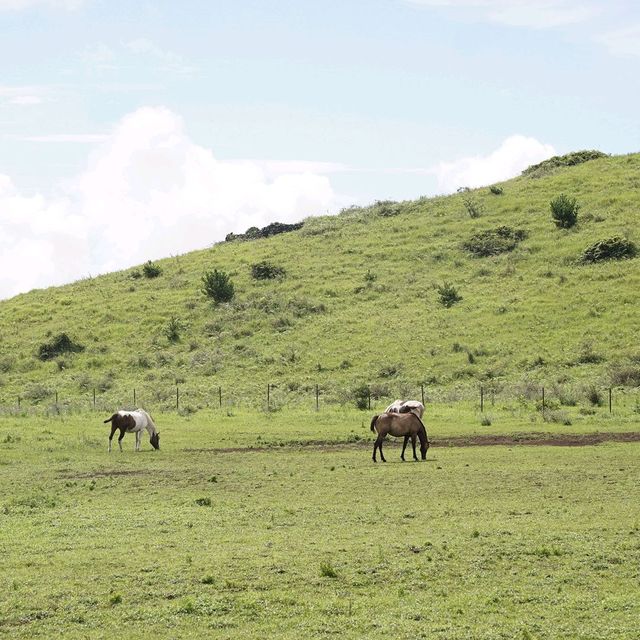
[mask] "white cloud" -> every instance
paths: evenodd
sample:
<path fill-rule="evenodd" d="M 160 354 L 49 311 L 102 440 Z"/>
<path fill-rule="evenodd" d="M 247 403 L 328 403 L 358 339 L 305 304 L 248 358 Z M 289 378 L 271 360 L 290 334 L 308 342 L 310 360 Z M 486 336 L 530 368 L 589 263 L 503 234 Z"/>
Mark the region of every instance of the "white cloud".
<path fill-rule="evenodd" d="M 243 232 L 251 226 L 263 226 L 273 221 L 292 222 L 337 208 L 339 201 L 327 177 L 309 170 L 314 165 L 281 167 L 287 171 L 269 172 L 254 161 L 230 162 L 217 160 L 211 151 L 195 144 L 186 134 L 181 118 L 165 108 L 143 108 L 124 117 L 104 142 L 95 148 L 83 173 L 68 182 L 62 195 L 49 199 L 21 194 L 7 176 L 0 176 L 0 225 L 3 231 L 0 241 L 0 298 L 33 288 L 66 282 L 88 275 L 124 268 L 145 261 L 204 247 L 223 239 L 228 232 Z"/>
<path fill-rule="evenodd" d="M 535 164 L 556 154 L 555 148 L 548 144 L 544 144 L 533 138 L 520 135 L 513 135 L 506 139 L 498 149 L 486 156 L 465 157 L 453 162 L 443 162 L 427 171 L 437 176 L 439 192 L 450 193 L 461 187 L 468 187 L 473 188 L 487 185 L 514 177 L 531 164 Z"/>
<path fill-rule="evenodd" d="M 614 55 L 626 57 L 636 57 L 640 56 L 640 24 L 627 27 L 605 33 L 597 37 L 596 41 L 605 46 Z"/>
<path fill-rule="evenodd" d="M 190 73 L 194 71 L 195 67 L 188 65 L 180 55 L 171 51 L 163 49 L 153 42 L 145 38 L 138 38 L 124 45 L 128 51 L 137 56 L 146 56 L 157 59 L 161 64 L 161 69 L 182 73 Z"/>
<path fill-rule="evenodd" d="M 450 8 L 463 10 L 474 17 L 510 26 L 525 27 L 537 29 L 551 28 L 583 22 L 597 15 L 600 10 L 595 4 L 576 0 L 407 0 L 413 4 L 424 6 Z"/>
<path fill-rule="evenodd" d="M 16 86 L 0 85 L 0 101 L 15 105 L 26 106 L 40 104 L 44 102 L 44 94 L 48 92 L 47 88 L 34 86 Z"/>
<path fill-rule="evenodd" d="M 74 10 L 79 8 L 85 4 L 85 0 L 0 0 L 0 11 L 18 11 L 41 6 L 47 7 L 55 9 Z"/>
<path fill-rule="evenodd" d="M 72 143 L 93 144 L 107 140 L 109 136 L 105 134 L 48 134 L 44 135 L 32 135 L 28 136 L 12 135 L 7 135 L 3 137 L 17 140 L 30 142 L 47 143 Z"/>

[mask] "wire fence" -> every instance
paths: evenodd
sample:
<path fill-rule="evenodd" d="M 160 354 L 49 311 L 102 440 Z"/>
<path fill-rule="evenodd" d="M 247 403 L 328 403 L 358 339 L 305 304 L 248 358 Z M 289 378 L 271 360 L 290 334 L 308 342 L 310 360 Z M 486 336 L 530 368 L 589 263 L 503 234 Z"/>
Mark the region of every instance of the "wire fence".
<path fill-rule="evenodd" d="M 451 387 L 430 387 L 426 385 L 371 385 L 355 384 L 349 387 L 316 384 L 268 383 L 240 390 L 215 384 L 207 387 L 181 384 L 113 390 L 89 389 L 77 394 L 36 385 L 23 394 L 16 394 L 13 398 L 5 396 L 0 399 L 0 415 L 32 415 L 58 413 L 109 412 L 119 408 L 128 409 L 143 407 L 150 411 L 175 412 L 184 415 L 207 409 L 212 410 L 245 409 L 263 411 L 276 411 L 289 409 L 322 411 L 326 407 L 345 407 L 381 411 L 397 398 L 419 400 L 426 405 L 466 405 L 481 414 L 500 406 L 525 407 L 545 412 L 574 407 L 586 412 L 597 409 L 614 413 L 637 414 L 640 418 L 640 387 L 609 387 L 585 382 L 547 385 L 528 381 L 514 384 L 470 384 Z"/>

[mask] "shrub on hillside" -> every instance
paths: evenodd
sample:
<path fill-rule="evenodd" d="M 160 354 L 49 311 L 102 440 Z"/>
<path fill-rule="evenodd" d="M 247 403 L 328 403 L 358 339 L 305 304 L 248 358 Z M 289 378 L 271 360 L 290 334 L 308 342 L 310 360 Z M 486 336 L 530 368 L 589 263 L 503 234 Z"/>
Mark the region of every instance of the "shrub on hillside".
<path fill-rule="evenodd" d="M 611 369 L 610 376 L 611 383 L 615 386 L 640 387 L 640 366 L 629 364 L 620 364 Z"/>
<path fill-rule="evenodd" d="M 575 198 L 571 198 L 563 194 L 550 201 L 551 214 L 555 223 L 558 228 L 571 228 L 577 223 L 578 213 L 580 207 Z"/>
<path fill-rule="evenodd" d="M 435 285 L 439 296 L 439 301 L 444 307 L 449 308 L 454 304 L 462 300 L 462 297 L 454 286 L 446 282 L 441 285 Z"/>
<path fill-rule="evenodd" d="M 468 214 L 472 218 L 476 218 L 480 217 L 484 210 L 484 208 L 473 196 L 469 195 L 463 198 L 463 203 Z"/>
<path fill-rule="evenodd" d="M 368 385 L 362 385 L 353 390 L 353 396 L 356 402 L 356 407 L 361 410 L 365 410 L 369 408 L 370 392 Z"/>
<path fill-rule="evenodd" d="M 82 352 L 85 348 L 82 344 L 75 343 L 65 332 L 53 337 L 51 341 L 41 344 L 38 350 L 38 358 L 43 361 L 51 360 L 65 353 L 71 353 Z"/>
<path fill-rule="evenodd" d="M 203 274 L 202 279 L 203 287 L 202 292 L 217 303 L 228 302 L 232 300 L 235 294 L 235 288 L 228 274 L 222 271 L 215 269 L 212 271 L 207 271 Z"/>
<path fill-rule="evenodd" d="M 491 194 L 496 195 L 502 195 L 504 192 L 503 188 L 495 185 L 492 185 L 489 189 Z"/>
<path fill-rule="evenodd" d="M 182 333 L 184 326 L 180 319 L 174 316 L 172 316 L 165 327 L 164 332 L 169 342 L 175 342 L 179 341 L 181 332 Z"/>
<path fill-rule="evenodd" d="M 251 227 L 243 234 L 239 234 L 229 233 L 225 238 L 225 242 L 252 240 L 269 237 L 283 233 L 286 233 L 300 229 L 304 226 L 302 222 L 298 223 L 289 224 L 274 222 L 260 229 L 256 227 Z"/>
<path fill-rule="evenodd" d="M 522 175 L 532 177 L 539 177 L 559 167 L 574 166 L 597 158 L 607 157 L 607 154 L 597 150 L 584 150 L 560 156 L 556 156 L 537 164 L 530 166 L 522 172 Z"/>
<path fill-rule="evenodd" d="M 273 279 L 284 276 L 286 272 L 285 272 L 284 268 L 276 266 L 266 261 L 262 261 L 251 266 L 251 273 L 253 278 L 258 280 Z"/>
<path fill-rule="evenodd" d="M 602 261 L 626 259 L 635 257 L 638 251 L 636 245 L 631 241 L 619 236 L 616 236 L 611 238 L 599 241 L 584 250 L 581 257 L 581 261 L 585 263 L 593 263 Z"/>
<path fill-rule="evenodd" d="M 480 232 L 471 236 L 468 240 L 463 243 L 463 247 L 472 254 L 479 257 L 486 257 L 512 251 L 520 241 L 527 237 L 526 231 L 505 226 Z"/>
<path fill-rule="evenodd" d="M 162 273 L 162 269 L 151 261 L 149 260 L 143 265 L 142 270 L 143 273 L 146 278 L 151 279 L 158 277 Z"/>

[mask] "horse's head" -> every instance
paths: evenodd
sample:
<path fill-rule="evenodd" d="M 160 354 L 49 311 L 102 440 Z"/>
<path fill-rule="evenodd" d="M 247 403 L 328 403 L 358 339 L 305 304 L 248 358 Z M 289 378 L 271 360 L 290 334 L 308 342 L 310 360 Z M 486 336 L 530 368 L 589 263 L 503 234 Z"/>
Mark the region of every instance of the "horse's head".
<path fill-rule="evenodd" d="M 159 432 L 154 433 L 156 434 L 151 435 L 150 440 L 150 442 L 154 448 L 156 450 L 160 449 L 159 440 L 159 436 L 160 436 Z"/>

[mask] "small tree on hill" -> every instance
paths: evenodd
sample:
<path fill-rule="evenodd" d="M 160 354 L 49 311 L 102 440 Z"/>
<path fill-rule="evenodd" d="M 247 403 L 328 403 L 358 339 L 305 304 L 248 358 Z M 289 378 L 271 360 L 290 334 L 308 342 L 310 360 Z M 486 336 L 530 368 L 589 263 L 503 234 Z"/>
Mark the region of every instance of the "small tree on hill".
<path fill-rule="evenodd" d="M 462 296 L 458 292 L 456 288 L 450 283 L 445 282 L 441 285 L 436 285 L 436 289 L 438 293 L 440 304 L 447 308 L 449 308 L 458 302 L 462 300 Z"/>
<path fill-rule="evenodd" d="M 551 214 L 557 227 L 562 228 L 571 228 L 577 223 L 578 211 L 580 207 L 575 198 L 570 198 L 564 194 L 562 194 L 550 202 Z"/>
<path fill-rule="evenodd" d="M 215 269 L 212 271 L 206 271 L 202 277 L 203 287 L 202 292 L 217 303 L 228 302 L 232 300 L 235 294 L 235 289 L 232 281 L 227 273 Z"/>

